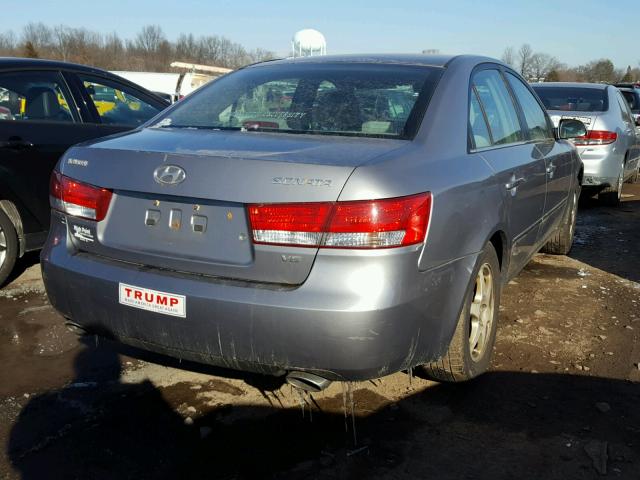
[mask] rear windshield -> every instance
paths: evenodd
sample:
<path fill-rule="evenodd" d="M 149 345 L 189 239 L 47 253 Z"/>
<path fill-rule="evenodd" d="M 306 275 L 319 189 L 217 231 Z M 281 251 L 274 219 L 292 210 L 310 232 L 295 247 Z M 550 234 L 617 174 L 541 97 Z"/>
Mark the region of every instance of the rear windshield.
<path fill-rule="evenodd" d="M 602 112 L 608 110 L 607 94 L 605 89 L 572 87 L 552 87 L 532 86 L 548 110 L 576 111 L 589 112 Z"/>
<path fill-rule="evenodd" d="M 214 81 L 180 102 L 153 124 L 157 128 L 187 128 L 254 131 L 401 138 L 413 138 L 418 128 L 430 97 L 443 69 L 435 67 L 369 64 L 308 64 L 266 65 L 244 69 Z"/>

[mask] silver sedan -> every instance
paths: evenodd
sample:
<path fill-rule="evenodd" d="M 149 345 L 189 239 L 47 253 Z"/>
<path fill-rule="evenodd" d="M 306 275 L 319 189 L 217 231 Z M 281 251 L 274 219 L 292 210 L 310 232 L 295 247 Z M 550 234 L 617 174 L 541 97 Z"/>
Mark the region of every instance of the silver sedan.
<path fill-rule="evenodd" d="M 555 129 L 536 95 L 515 71 L 495 60 L 471 56 L 377 56 L 326 56 L 268 62 L 244 68 L 202 88 L 135 131 L 71 148 L 60 161 L 52 179 L 52 226 L 41 262 L 50 302 L 77 328 L 144 348 L 225 367 L 285 376 L 290 383 L 309 390 L 321 389 L 332 380 L 370 379 L 417 366 L 442 382 L 473 378 L 488 369 L 495 337 L 501 288 L 541 248 L 564 255 L 571 247 L 583 166 L 572 144 L 562 138 L 586 135 L 583 123 L 566 119 Z"/>
<path fill-rule="evenodd" d="M 618 205 L 621 199 L 623 182 L 636 178 L 640 161 L 640 150 L 636 133 L 636 122 L 627 102 L 617 87 L 604 84 L 572 83 L 549 83 L 533 84 L 534 89 L 545 105 L 553 122 L 557 125 L 560 120 L 569 118 L 581 120 L 587 127 L 587 135 L 574 141 L 583 162 L 585 171 L 583 181 L 583 187 L 599 190 L 599 198 L 603 203 L 614 206 Z"/>

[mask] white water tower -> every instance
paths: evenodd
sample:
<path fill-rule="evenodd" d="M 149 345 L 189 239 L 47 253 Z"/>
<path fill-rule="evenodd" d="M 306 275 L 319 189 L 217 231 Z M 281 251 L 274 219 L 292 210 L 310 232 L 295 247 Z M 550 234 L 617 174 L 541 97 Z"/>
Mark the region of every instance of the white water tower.
<path fill-rule="evenodd" d="M 313 29 L 303 29 L 294 34 L 292 41 L 292 56 L 295 57 L 313 56 L 320 55 L 326 55 L 326 41 L 324 35 L 318 31 Z"/>

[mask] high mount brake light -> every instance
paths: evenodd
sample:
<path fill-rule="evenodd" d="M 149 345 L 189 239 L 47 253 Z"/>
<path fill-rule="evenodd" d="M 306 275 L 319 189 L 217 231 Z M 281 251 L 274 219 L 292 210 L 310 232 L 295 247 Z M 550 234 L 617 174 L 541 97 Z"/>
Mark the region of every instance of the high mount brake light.
<path fill-rule="evenodd" d="M 616 141 L 617 137 L 617 133 L 615 132 L 596 130 L 590 130 L 586 136 L 578 137 L 574 139 L 574 143 L 576 146 L 599 145 L 603 145 L 610 144 Z"/>
<path fill-rule="evenodd" d="M 72 216 L 98 221 L 100 221 L 104 219 L 108 210 L 112 195 L 111 190 L 106 189 L 87 184 L 67 177 L 56 171 L 51 174 L 50 187 L 50 202 L 52 208 Z"/>
<path fill-rule="evenodd" d="M 248 205 L 249 218 L 253 234 L 253 240 L 255 244 L 286 245 L 304 247 L 374 249 L 406 246 L 420 243 L 424 241 L 428 227 L 432 198 L 429 192 L 410 196 L 376 200 L 333 202 L 265 204 Z"/>

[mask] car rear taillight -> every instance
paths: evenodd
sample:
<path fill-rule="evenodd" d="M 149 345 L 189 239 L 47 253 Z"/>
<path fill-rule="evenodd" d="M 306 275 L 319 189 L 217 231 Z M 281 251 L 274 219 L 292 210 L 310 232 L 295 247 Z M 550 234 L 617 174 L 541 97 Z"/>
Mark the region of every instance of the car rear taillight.
<path fill-rule="evenodd" d="M 597 130 L 593 130 L 588 132 L 586 136 L 578 137 L 574 139 L 574 143 L 576 146 L 597 145 L 603 145 L 610 144 L 616 141 L 617 137 L 616 132 L 605 131 Z"/>
<path fill-rule="evenodd" d="M 54 209 L 70 215 L 97 221 L 103 220 L 108 210 L 112 195 L 111 190 L 106 189 L 83 183 L 65 176 L 55 170 L 52 174 L 50 182 L 50 199 L 51 207 Z"/>
<path fill-rule="evenodd" d="M 424 193 L 405 197 L 376 200 L 333 202 L 266 204 L 249 205 L 248 210 L 254 243 L 261 244 L 332 248 L 358 248 L 365 249 L 398 247 L 421 243 L 425 240 L 431 209 L 431 193 Z"/>

